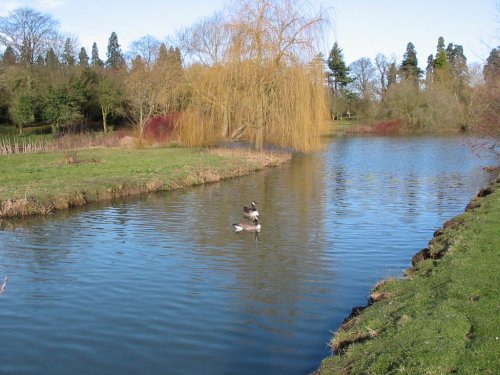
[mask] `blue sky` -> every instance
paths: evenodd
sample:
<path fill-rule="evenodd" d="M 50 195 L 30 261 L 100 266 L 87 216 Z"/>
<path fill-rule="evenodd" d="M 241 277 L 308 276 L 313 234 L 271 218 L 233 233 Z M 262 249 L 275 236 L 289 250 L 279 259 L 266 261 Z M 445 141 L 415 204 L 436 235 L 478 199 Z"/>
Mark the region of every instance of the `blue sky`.
<path fill-rule="evenodd" d="M 389 57 L 394 56 L 399 63 L 409 41 L 415 45 L 420 66 L 425 67 L 427 56 L 435 53 L 438 37 L 443 36 L 446 43 L 462 44 L 469 62 L 484 62 L 492 48 L 500 45 L 500 0 L 423 0 L 417 1 L 395 0 L 309 0 L 313 8 L 328 7 L 333 23 L 326 37 L 323 53 L 327 54 L 336 40 L 343 50 L 345 59 L 348 64 L 362 57 L 374 58 L 379 51 Z M 107 42 L 112 31 L 116 32 L 123 51 L 127 52 L 129 43 L 148 34 L 162 40 L 175 34 L 176 30 L 189 26 L 199 19 L 211 15 L 226 4 L 228 0 L 144 0 L 140 1 L 114 0 L 1 0 L 0 5 L 0 16 L 8 15 L 8 11 L 23 6 L 29 6 L 49 14 L 60 22 L 61 30 L 77 37 L 89 54 L 93 41 L 97 43 L 101 58 L 105 58 Z"/>

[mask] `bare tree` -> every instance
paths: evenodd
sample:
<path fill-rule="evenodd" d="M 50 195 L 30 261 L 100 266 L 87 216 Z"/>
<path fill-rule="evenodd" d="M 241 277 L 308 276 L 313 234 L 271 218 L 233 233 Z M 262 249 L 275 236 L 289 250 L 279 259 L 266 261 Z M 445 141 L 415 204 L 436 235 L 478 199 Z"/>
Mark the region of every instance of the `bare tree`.
<path fill-rule="evenodd" d="M 369 58 L 364 57 L 357 60 L 350 64 L 350 68 L 351 76 L 354 79 L 351 85 L 354 89 L 354 91 L 358 93 L 362 99 L 369 100 L 373 99 L 374 94 L 375 90 L 375 77 L 376 69 Z"/>
<path fill-rule="evenodd" d="M 0 17 L 0 44 L 4 46 L 11 46 L 20 60 L 27 64 L 33 64 L 36 58 L 40 55 L 44 56 L 48 49 L 57 45 L 60 39 L 57 32 L 58 22 L 49 15 L 41 13 L 31 8 L 19 8 L 9 13 L 7 17 Z"/>
<path fill-rule="evenodd" d="M 225 58 L 229 41 L 229 36 L 226 24 L 222 13 L 217 13 L 212 16 L 202 20 L 192 26 L 181 31 L 177 36 L 178 42 L 185 53 L 192 61 L 208 66 L 215 65 L 224 60 Z"/>
<path fill-rule="evenodd" d="M 158 82 L 160 77 L 155 77 L 155 71 L 148 67 L 139 55 L 132 63 L 132 67 L 125 81 L 125 88 L 127 95 L 129 111 L 128 115 L 135 127 L 139 130 L 139 136 L 143 138 L 144 128 L 148 120 L 153 116 L 158 113 L 159 108 L 158 101 Z"/>
<path fill-rule="evenodd" d="M 159 53 L 161 42 L 151 35 L 147 35 L 131 43 L 129 55 L 132 60 L 138 56 L 140 56 L 147 66 L 150 66 L 157 60 Z"/>
<path fill-rule="evenodd" d="M 385 99 L 385 94 L 387 90 L 388 86 L 388 81 L 389 69 L 390 63 L 386 56 L 380 53 L 375 56 L 375 65 L 378 72 L 378 79 L 379 83 L 378 88 L 378 92 L 383 101 L 384 97 Z"/>

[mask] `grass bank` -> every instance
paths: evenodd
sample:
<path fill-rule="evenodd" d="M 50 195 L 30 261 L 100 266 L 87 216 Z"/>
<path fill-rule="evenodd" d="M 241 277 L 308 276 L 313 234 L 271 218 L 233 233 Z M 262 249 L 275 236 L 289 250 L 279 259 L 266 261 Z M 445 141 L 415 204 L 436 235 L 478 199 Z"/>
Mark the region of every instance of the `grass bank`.
<path fill-rule="evenodd" d="M 428 247 L 415 255 L 412 259 L 413 267 L 406 272 L 404 279 L 390 279 L 376 285 L 370 296 L 370 305 L 344 322 L 332 339 L 331 346 L 335 354 L 323 361 L 317 373 L 324 374 L 497 374 L 500 367 L 500 300 L 499 296 L 500 274 L 500 187 L 498 178 L 496 183 L 483 190 L 471 202 L 466 212 L 445 223 L 435 234 Z"/>
<path fill-rule="evenodd" d="M 216 150 L 210 151 L 199 149 L 175 148 L 147 148 L 141 149 L 99 148 L 60 152 L 13 154 L 0 156 L 0 217 L 11 217 L 49 213 L 88 203 L 141 193 L 168 191 L 183 187 L 219 181 L 226 178 L 241 176 L 266 167 L 278 165 L 290 159 L 291 154 L 261 153 L 239 150 Z"/>

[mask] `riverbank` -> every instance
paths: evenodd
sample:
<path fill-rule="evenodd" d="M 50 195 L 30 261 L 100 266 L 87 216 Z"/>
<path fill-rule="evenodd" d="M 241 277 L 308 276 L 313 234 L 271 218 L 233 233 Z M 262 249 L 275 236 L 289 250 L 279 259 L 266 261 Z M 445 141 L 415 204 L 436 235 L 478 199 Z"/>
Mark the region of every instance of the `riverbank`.
<path fill-rule="evenodd" d="M 279 165 L 291 159 L 291 154 L 284 153 L 256 152 L 245 150 L 169 148 L 97 148 L 74 151 L 16 154 L 0 156 L 0 217 L 16 217 L 30 215 L 42 215 L 93 202 L 144 193 L 168 191 L 189 186 L 215 182 L 225 179 L 241 176 L 265 168 Z"/>
<path fill-rule="evenodd" d="M 323 360 L 317 374 L 394 374 L 398 373 L 435 374 L 455 373 L 460 374 L 495 374 L 500 365 L 498 354 L 500 347 L 500 311 L 498 286 L 500 281 L 498 270 L 500 242 L 500 177 L 492 185 L 481 190 L 468 206 L 464 213 L 448 221 L 435 234 L 428 247 L 417 253 L 412 260 L 413 267 L 406 272 L 404 279 L 391 279 L 378 283 L 371 292 L 369 306 L 356 308 L 335 334 L 331 342 L 334 355 Z"/>

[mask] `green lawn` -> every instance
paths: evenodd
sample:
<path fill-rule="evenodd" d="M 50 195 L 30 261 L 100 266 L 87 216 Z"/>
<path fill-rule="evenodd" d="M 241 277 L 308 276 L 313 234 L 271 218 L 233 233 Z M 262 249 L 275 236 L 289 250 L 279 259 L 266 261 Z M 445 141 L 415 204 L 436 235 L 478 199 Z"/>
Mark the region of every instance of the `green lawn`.
<path fill-rule="evenodd" d="M 416 264 L 415 268 L 407 273 L 406 280 L 389 280 L 376 288 L 372 294 L 380 299 L 338 330 L 332 342 L 333 347 L 343 353 L 324 359 L 318 372 L 325 374 L 497 374 L 500 367 L 500 206 L 500 189 L 497 182 L 494 193 L 478 200 L 478 207 L 455 218 L 448 227 L 443 233 L 433 239 L 429 252 L 437 259 L 428 259 Z"/>
<path fill-rule="evenodd" d="M 170 190 L 180 187 L 217 181 L 224 178 L 242 175 L 269 165 L 279 164 L 283 156 L 260 158 L 256 155 L 244 155 L 218 154 L 198 149 L 176 148 L 154 148 L 134 149 L 100 148 L 66 152 L 18 154 L 0 156 L 0 216 L 13 216 L 51 212 L 55 209 L 62 209 L 89 202 L 145 192 Z M 68 162 L 70 157 L 74 158 L 72 163 Z"/>

